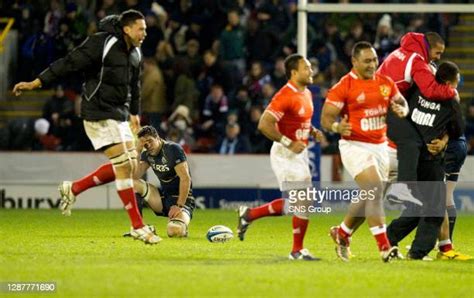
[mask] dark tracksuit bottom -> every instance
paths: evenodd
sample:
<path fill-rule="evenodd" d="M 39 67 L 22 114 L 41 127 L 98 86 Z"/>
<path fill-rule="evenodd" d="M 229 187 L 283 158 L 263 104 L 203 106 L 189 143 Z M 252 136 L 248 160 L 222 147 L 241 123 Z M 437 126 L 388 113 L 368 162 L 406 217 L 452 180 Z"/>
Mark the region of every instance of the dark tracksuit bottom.
<path fill-rule="evenodd" d="M 424 144 L 420 135 L 413 124 L 408 119 L 399 119 L 390 109 L 387 114 L 387 135 L 397 146 L 398 172 L 398 181 L 402 182 L 413 181 L 418 181 L 417 172 L 417 167 L 421 148 Z"/>
<path fill-rule="evenodd" d="M 444 181 L 444 163 L 442 155 L 432 156 L 427 150 L 426 146 L 422 146 L 419 150 L 412 151 L 409 155 L 418 156 L 417 167 L 416 173 L 419 183 L 417 183 L 417 194 L 413 193 L 423 204 L 423 206 L 419 206 L 412 203 L 405 203 L 406 208 L 398 219 L 393 220 L 387 228 L 387 235 L 392 246 L 396 245 L 417 227 L 417 231 L 409 253 L 411 258 L 420 259 L 427 255 L 434 247 L 444 218 L 445 210 L 445 197 L 446 191 Z M 412 186 L 412 193 L 414 188 Z"/>

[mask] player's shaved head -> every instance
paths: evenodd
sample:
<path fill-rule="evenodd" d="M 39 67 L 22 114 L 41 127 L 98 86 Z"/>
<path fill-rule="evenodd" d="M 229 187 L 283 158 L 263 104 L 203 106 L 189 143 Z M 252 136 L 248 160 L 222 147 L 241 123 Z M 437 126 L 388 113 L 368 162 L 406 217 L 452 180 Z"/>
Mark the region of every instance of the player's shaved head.
<path fill-rule="evenodd" d="M 160 137 L 156 129 L 152 126 L 145 126 L 141 128 L 137 134 L 138 138 L 140 138 L 150 136 L 156 138 Z"/>
<path fill-rule="evenodd" d="M 430 47 L 434 47 L 439 44 L 444 45 L 445 43 L 443 39 L 438 33 L 434 32 L 426 32 L 425 35 L 427 41 Z"/>
<path fill-rule="evenodd" d="M 352 54 L 351 52 L 352 57 L 357 58 L 363 50 L 367 49 L 371 49 L 373 47 L 369 42 L 363 41 L 362 41 L 355 43 L 352 49 Z"/>
<path fill-rule="evenodd" d="M 291 79 L 291 73 L 294 69 L 296 71 L 298 70 L 299 62 L 301 59 L 305 59 L 304 58 L 302 55 L 298 54 L 292 54 L 287 57 L 284 62 L 285 68 L 285 72 L 287 79 Z"/>
<path fill-rule="evenodd" d="M 430 61 L 437 61 L 441 59 L 441 55 L 443 54 L 445 49 L 445 45 L 444 41 L 440 35 L 438 33 L 434 32 L 428 32 L 424 35 L 429 47 L 428 51 Z"/>

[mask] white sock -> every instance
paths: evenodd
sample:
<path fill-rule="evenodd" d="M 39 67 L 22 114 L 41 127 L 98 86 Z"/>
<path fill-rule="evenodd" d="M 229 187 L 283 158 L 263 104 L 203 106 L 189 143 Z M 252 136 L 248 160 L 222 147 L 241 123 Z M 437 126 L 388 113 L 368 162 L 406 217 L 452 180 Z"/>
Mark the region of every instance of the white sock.
<path fill-rule="evenodd" d="M 384 224 L 379 226 L 370 227 L 370 232 L 371 230 L 372 235 L 377 235 L 381 234 L 386 233 L 386 225 Z"/>
<path fill-rule="evenodd" d="M 351 234 L 352 236 L 353 229 L 348 228 L 344 222 L 343 221 L 340 225 L 340 228 L 346 233 L 350 236 Z"/>

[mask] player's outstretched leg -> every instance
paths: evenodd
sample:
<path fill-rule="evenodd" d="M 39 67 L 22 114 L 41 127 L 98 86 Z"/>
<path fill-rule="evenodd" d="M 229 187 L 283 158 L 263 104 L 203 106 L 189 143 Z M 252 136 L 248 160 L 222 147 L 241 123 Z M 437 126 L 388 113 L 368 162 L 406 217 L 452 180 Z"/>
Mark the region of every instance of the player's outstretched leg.
<path fill-rule="evenodd" d="M 244 240 L 245 234 L 251 222 L 257 219 L 262 217 L 273 216 L 280 216 L 283 214 L 284 204 L 284 198 L 274 199 L 272 202 L 253 208 L 249 208 L 245 206 L 240 206 L 238 210 L 238 222 L 237 231 L 239 239 L 242 241 Z"/>
<path fill-rule="evenodd" d="M 149 226 L 144 224 L 142 217 L 138 209 L 137 201 L 135 196 L 134 185 L 132 177 L 134 162 L 130 157 L 125 143 L 122 143 L 111 146 L 104 151 L 106 155 L 112 163 L 116 178 L 115 181 L 117 192 L 126 210 L 131 222 L 132 228 L 131 234 L 134 239 L 142 241 L 147 244 L 155 244 L 162 240 L 151 230 Z"/>
<path fill-rule="evenodd" d="M 67 216 L 71 215 L 72 206 L 75 202 L 78 195 L 84 191 L 88 189 L 93 187 L 111 182 L 115 180 L 115 176 L 112 164 L 111 163 L 107 163 L 102 165 L 92 172 L 85 176 L 73 182 L 71 181 L 64 181 L 60 183 L 58 189 L 61 197 L 60 208 L 63 214 Z"/>

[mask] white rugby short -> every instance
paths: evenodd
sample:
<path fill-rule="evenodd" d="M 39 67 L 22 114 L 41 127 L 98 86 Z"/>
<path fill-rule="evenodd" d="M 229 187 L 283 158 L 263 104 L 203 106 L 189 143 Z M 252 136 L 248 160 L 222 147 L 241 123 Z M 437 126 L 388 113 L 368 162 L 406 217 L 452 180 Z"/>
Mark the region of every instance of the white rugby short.
<path fill-rule="evenodd" d="M 388 147 L 389 161 L 389 170 L 388 181 L 391 182 L 395 182 L 397 181 L 398 173 L 398 164 L 397 153 L 397 149 L 387 146 Z"/>
<path fill-rule="evenodd" d="M 380 144 L 376 144 L 364 142 L 345 140 L 341 139 L 339 142 L 339 148 L 343 165 L 350 175 L 354 178 L 363 171 L 371 166 L 375 166 L 383 181 L 387 181 L 388 178 L 389 166 L 388 146 L 386 142 Z"/>
<path fill-rule="evenodd" d="M 134 141 L 133 133 L 132 132 L 129 123 L 110 119 L 105 120 L 93 121 L 88 121 L 84 120 L 84 126 L 86 133 L 92 144 L 95 150 L 97 150 L 105 146 L 121 143 L 124 143 L 128 141 Z"/>
<path fill-rule="evenodd" d="M 309 161 L 308 150 L 306 149 L 299 154 L 293 152 L 278 142 L 274 142 L 271 148 L 270 154 L 271 166 L 277 178 L 281 192 L 283 191 L 295 188 L 296 182 L 311 182 L 311 174 L 309 166 Z"/>

